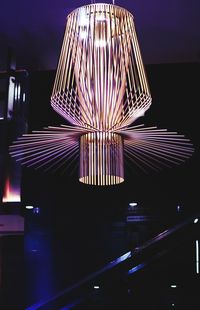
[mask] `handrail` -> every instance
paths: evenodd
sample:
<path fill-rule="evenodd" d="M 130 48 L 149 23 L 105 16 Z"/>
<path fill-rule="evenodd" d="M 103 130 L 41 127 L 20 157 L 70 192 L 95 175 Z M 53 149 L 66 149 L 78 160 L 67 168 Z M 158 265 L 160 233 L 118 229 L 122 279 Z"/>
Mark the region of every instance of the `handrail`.
<path fill-rule="evenodd" d="M 135 257 L 146 249 L 147 249 L 163 240 L 172 235 L 176 232 L 189 225 L 194 223 L 194 219 L 200 217 L 200 214 L 196 214 L 170 228 L 165 230 L 149 240 L 145 242 L 140 246 L 133 249 L 133 251 L 129 251 L 112 261 L 107 264 L 99 270 L 87 276 L 78 282 L 56 294 L 50 298 L 46 300 L 41 301 L 32 305 L 25 309 L 27 310 L 39 310 L 53 302 L 83 285 L 103 274 L 107 271 L 112 269 L 118 265 L 123 263 Z M 128 271 L 128 274 L 131 274 L 137 271 L 146 266 L 146 263 L 140 263 Z M 73 307 L 74 303 L 67 306 L 67 310 Z M 155 257 L 159 255 L 154 255 Z"/>

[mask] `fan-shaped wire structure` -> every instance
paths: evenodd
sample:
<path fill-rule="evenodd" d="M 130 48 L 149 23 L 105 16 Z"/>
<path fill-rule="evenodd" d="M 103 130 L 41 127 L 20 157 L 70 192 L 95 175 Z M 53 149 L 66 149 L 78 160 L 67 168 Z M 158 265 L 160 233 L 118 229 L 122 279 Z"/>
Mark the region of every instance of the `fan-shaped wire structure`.
<path fill-rule="evenodd" d="M 156 171 L 166 167 L 170 167 L 183 162 L 193 154 L 194 150 L 191 142 L 182 135 L 162 129 L 158 129 L 154 127 L 145 128 L 142 124 L 116 133 L 104 133 L 94 132 L 85 130 L 85 133 L 73 127 L 66 126 L 58 127 L 48 127 L 41 131 L 36 131 L 29 135 L 24 135 L 21 137 L 10 146 L 10 154 L 23 164 L 29 167 L 42 168 L 46 170 L 62 170 L 65 168 L 79 157 L 79 179 L 82 183 L 97 185 L 109 185 L 118 184 L 124 181 L 124 165 L 123 152 L 126 159 L 130 159 L 133 164 L 145 172 L 152 170 Z"/>
<path fill-rule="evenodd" d="M 111 185 L 118 184 L 124 181 L 124 158 L 129 160 L 137 167 L 144 171 L 155 170 L 181 163 L 191 156 L 194 150 L 191 142 L 182 135 L 153 127 L 146 128 L 141 125 L 130 127 L 130 125 L 150 107 L 152 101 L 142 60 L 137 38 L 132 14 L 125 9 L 111 4 L 90 4 L 77 9 L 68 15 L 65 33 L 51 99 L 52 108 L 73 126 L 63 125 L 59 127 L 48 127 L 41 131 L 36 131 L 18 138 L 10 147 L 10 154 L 23 164 L 29 167 L 43 168 L 47 170 L 58 170 L 65 171 L 69 164 L 79 159 L 79 181 L 90 185 Z"/>

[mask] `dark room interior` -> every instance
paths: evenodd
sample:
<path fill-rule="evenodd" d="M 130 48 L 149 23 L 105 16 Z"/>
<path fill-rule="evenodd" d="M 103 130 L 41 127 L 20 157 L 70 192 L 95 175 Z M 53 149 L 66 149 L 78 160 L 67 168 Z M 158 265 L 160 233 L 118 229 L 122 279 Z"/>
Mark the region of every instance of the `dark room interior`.
<path fill-rule="evenodd" d="M 194 151 L 191 157 L 171 167 L 165 167 L 159 171 L 140 171 L 129 158 L 124 158 L 124 182 L 116 185 L 100 186 L 86 184 L 79 182 L 79 158 L 67 157 L 62 170 L 52 171 L 21 164 L 9 155 L 10 144 L 23 134 L 41 130 L 49 126 L 71 125 L 53 109 L 50 102 L 66 23 L 66 16 L 74 10 L 89 3 L 77 0 L 72 3 L 64 1 L 38 1 L 31 2 L 10 0 L 3 2 L 0 18 L 0 182 L 0 310 L 20 310 L 115 309 L 172 309 L 199 309 L 200 305 L 199 293 L 200 281 L 199 274 L 200 210 L 199 187 L 200 161 L 199 134 L 198 125 L 200 37 L 199 2 L 194 0 L 190 2 L 177 0 L 164 3 L 157 1 L 103 1 L 126 9 L 133 14 L 143 61 L 152 99 L 152 104 L 142 117 L 137 118 L 134 125 L 156 126 L 182 135 L 192 143 Z M 10 87 L 15 84 L 14 107 L 13 114 L 8 114 Z M 11 192 L 12 184 L 19 193 Z"/>

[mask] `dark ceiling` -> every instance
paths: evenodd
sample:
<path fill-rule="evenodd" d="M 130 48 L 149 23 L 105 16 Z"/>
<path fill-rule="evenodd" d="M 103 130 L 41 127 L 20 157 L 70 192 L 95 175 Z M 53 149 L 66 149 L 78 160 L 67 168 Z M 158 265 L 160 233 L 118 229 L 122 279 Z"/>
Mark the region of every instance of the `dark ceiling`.
<path fill-rule="evenodd" d="M 17 59 L 18 67 L 29 69 L 38 69 L 43 70 L 56 68 L 62 41 L 65 25 L 66 16 L 74 9 L 90 2 L 81 0 L 68 1 L 64 0 L 36 0 L 32 1 L 18 0 L 2 0 L 0 14 L 0 69 L 4 69 L 8 47 L 12 47 L 17 55 Z M 200 0 L 170 0 L 166 1 L 154 0 L 132 0 L 123 1 L 117 0 L 116 4 L 126 8 L 133 13 L 134 16 L 140 44 L 144 61 L 146 64 L 161 63 L 188 62 L 197 62 L 200 58 L 200 20 L 199 16 L 200 6 Z M 105 2 L 112 3 L 112 1 L 102 1 Z"/>

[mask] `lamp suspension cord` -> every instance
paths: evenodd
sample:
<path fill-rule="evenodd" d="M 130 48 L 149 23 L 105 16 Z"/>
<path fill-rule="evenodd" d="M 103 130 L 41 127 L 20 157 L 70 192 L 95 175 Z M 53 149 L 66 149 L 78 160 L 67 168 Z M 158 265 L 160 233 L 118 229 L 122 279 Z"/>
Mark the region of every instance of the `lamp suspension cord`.
<path fill-rule="evenodd" d="M 97 2 L 95 0 L 91 0 L 91 4 L 95 4 Z M 112 0 L 113 5 L 115 5 L 115 0 Z"/>

